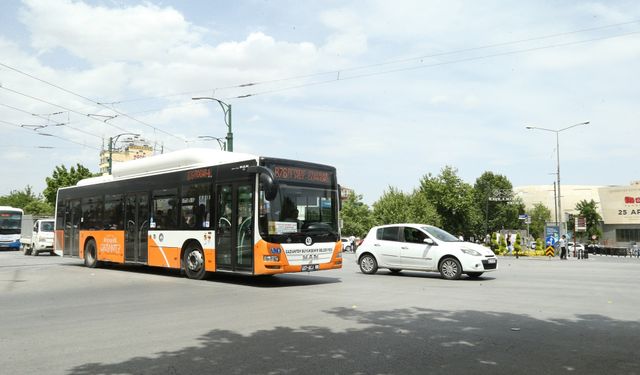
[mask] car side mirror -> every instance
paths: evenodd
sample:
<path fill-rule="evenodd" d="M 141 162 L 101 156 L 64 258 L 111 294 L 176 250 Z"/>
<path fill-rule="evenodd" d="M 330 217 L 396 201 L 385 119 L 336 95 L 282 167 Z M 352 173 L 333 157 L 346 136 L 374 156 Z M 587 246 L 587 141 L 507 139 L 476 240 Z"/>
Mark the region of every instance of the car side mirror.
<path fill-rule="evenodd" d="M 430 238 L 426 238 L 422 241 L 426 244 L 430 246 L 438 245 Z"/>

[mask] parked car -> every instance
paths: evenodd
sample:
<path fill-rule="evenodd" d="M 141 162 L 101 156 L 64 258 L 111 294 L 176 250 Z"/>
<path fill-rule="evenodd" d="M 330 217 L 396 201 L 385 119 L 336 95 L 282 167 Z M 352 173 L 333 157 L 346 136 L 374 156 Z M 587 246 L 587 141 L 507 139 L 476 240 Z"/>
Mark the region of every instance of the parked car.
<path fill-rule="evenodd" d="M 342 245 L 343 249 L 344 252 L 348 252 L 352 250 L 352 246 L 351 241 L 347 238 L 341 238 Z"/>
<path fill-rule="evenodd" d="M 459 279 L 463 273 L 472 278 L 478 278 L 485 272 L 497 270 L 497 259 L 494 253 L 488 248 L 478 244 L 461 241 L 456 237 L 438 227 L 422 224 L 394 224 L 374 227 L 370 230 L 356 252 L 356 260 L 364 274 L 375 274 L 379 268 L 387 268 L 393 273 L 397 273 L 403 270 L 414 270 L 440 272 L 441 276 L 446 279 Z"/>
<path fill-rule="evenodd" d="M 570 253 L 571 256 L 577 256 L 577 252 L 581 251 L 584 252 L 585 248 L 583 244 L 579 243 L 577 243 L 574 247 L 574 243 L 572 242 L 568 242 L 567 245 L 567 249 Z"/>

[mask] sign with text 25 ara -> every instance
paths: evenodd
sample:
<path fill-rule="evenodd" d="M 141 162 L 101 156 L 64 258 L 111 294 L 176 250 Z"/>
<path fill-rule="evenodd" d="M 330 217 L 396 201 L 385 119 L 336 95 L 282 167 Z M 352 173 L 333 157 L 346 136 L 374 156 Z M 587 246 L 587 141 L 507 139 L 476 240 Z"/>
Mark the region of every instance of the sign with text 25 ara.
<path fill-rule="evenodd" d="M 633 224 L 640 223 L 640 188 L 628 187 L 617 189 L 600 189 L 600 196 L 603 221 L 607 224 Z"/>

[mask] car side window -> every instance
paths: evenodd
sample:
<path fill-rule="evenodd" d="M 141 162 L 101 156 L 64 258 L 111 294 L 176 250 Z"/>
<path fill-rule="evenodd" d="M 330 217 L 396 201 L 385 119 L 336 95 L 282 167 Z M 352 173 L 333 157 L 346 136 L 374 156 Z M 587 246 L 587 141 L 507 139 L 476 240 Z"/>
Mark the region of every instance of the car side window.
<path fill-rule="evenodd" d="M 403 233 L 404 235 L 404 242 L 424 244 L 424 239 L 427 238 L 426 234 L 425 234 L 421 231 L 414 228 L 408 227 L 404 227 Z"/>
<path fill-rule="evenodd" d="M 378 240 L 395 241 L 399 241 L 398 231 L 398 227 L 384 227 L 386 228 L 381 228 L 377 230 L 376 237 Z"/>

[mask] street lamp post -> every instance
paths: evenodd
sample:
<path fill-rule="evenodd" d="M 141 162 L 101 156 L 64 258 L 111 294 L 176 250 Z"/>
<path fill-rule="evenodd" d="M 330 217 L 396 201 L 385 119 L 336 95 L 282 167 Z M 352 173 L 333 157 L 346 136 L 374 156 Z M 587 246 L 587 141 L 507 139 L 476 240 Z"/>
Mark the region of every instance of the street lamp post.
<path fill-rule="evenodd" d="M 199 135 L 198 138 L 204 140 L 204 141 L 213 140 L 217 141 L 219 145 L 221 150 L 226 150 L 226 143 L 222 138 L 206 135 Z"/>
<path fill-rule="evenodd" d="M 231 105 L 224 102 L 218 99 L 211 97 L 193 97 L 192 100 L 212 100 L 218 102 L 222 109 L 224 113 L 224 117 L 225 123 L 228 129 L 228 132 L 226 138 L 226 150 L 232 152 L 233 150 L 233 139 L 232 126 Z"/>
<path fill-rule="evenodd" d="M 552 132 L 556 134 L 556 140 L 557 162 L 557 173 L 556 171 L 557 179 L 557 198 L 558 212 L 560 216 L 560 225 L 559 232 L 561 237 L 563 233 L 563 223 L 561 203 L 560 164 L 559 141 L 559 133 L 566 130 L 579 126 L 583 125 L 587 125 L 591 122 L 588 121 L 579 123 L 560 129 L 551 129 L 539 127 L 531 126 L 526 126 L 526 129 L 533 130 L 540 130 Z"/>
<path fill-rule="evenodd" d="M 108 153 L 109 151 L 108 165 L 108 172 L 110 176 L 112 173 L 112 161 L 113 145 L 116 143 L 120 136 L 126 135 L 139 136 L 140 136 L 140 134 L 134 133 L 122 133 L 110 138 L 109 137 Z"/>

